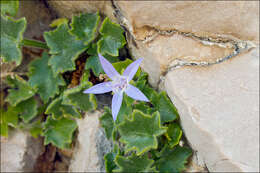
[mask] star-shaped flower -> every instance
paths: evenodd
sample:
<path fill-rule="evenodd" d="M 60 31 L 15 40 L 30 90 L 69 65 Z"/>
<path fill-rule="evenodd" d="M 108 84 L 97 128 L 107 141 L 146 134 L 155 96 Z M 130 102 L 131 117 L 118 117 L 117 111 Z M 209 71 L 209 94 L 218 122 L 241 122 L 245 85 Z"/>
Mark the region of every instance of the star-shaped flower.
<path fill-rule="evenodd" d="M 139 67 L 143 59 L 139 59 L 135 61 L 128 66 L 123 73 L 123 75 L 120 75 L 115 69 L 112 64 L 101 55 L 99 53 L 99 59 L 104 71 L 112 81 L 100 83 L 84 91 L 84 93 L 100 94 L 108 92 L 113 91 L 114 94 L 112 100 L 112 115 L 115 122 L 122 103 L 123 98 L 123 94 L 124 92 L 130 97 L 136 100 L 144 101 L 149 102 L 149 101 L 145 95 L 137 88 L 130 84 L 129 83 L 133 78 Z"/>

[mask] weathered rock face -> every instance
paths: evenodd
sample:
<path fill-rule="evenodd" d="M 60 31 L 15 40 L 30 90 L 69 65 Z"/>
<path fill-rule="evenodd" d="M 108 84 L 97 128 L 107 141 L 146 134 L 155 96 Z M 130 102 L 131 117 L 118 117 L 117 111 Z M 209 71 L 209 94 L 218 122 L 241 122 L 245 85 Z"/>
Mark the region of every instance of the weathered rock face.
<path fill-rule="evenodd" d="M 42 153 L 44 148 L 43 147 L 42 140 L 36 139 L 35 139 L 28 134 L 20 131 L 13 131 L 13 132 L 9 134 L 9 138 L 7 139 L 1 138 L 1 172 L 32 172 L 37 157 Z"/>
<path fill-rule="evenodd" d="M 64 14 L 90 7 L 99 10 L 110 17 L 114 13 L 119 23 L 125 26 L 127 30 L 127 39 L 131 54 L 136 58 L 144 57 L 143 69 L 149 73 L 151 85 L 166 90 L 179 111 L 184 131 L 191 145 L 205 163 L 209 171 L 225 172 L 230 171 L 234 172 L 243 171 L 259 171 L 259 69 L 259 1 L 244 2 L 240 1 L 205 2 L 199 1 L 162 1 L 158 2 L 138 1 L 120 1 L 112 0 L 111 8 L 113 12 L 108 12 L 94 3 L 90 5 L 89 2 L 82 2 L 80 6 L 78 2 L 61 2 L 66 8 L 54 6 L 58 11 L 62 11 Z"/>
<path fill-rule="evenodd" d="M 148 26 L 159 30 L 166 31 L 177 30 L 182 32 L 191 33 L 204 37 L 234 37 L 243 40 L 259 41 L 259 31 L 257 27 L 259 24 L 259 1 L 252 2 L 220 1 L 222 2 L 199 1 L 161 1 L 157 2 L 141 1 L 124 1 L 114 0 L 115 4 L 120 10 L 123 16 L 127 19 L 132 31 L 138 40 L 148 36 L 145 31 Z M 137 35 L 142 32 L 143 34 Z"/>
<path fill-rule="evenodd" d="M 114 12 L 114 10 L 112 6 L 112 2 L 110 1 L 104 0 L 106 1 L 94 1 L 96 0 L 90 1 L 78 1 L 74 0 L 70 1 L 56 1 L 48 0 L 48 4 L 53 8 L 55 9 L 59 16 L 64 16 L 70 18 L 73 16 L 71 15 L 82 13 L 82 12 L 87 13 L 93 13 L 98 11 L 102 13 L 107 15 L 110 19 L 115 20 L 115 18 L 113 14 Z"/>
<path fill-rule="evenodd" d="M 76 145 L 71 163 L 69 170 L 71 172 L 104 172 L 105 170 L 103 161 L 103 157 L 106 152 L 110 152 L 112 145 L 109 141 L 107 141 L 105 136 L 100 126 L 99 125 L 99 117 L 101 113 L 97 111 L 93 113 L 88 113 L 86 114 L 84 119 L 80 120 L 77 120 L 79 133 L 78 134 Z"/>
<path fill-rule="evenodd" d="M 127 41 L 132 43 L 129 46 L 134 57 L 144 57 L 146 61 L 143 66 L 146 71 L 150 74 L 150 83 L 156 88 L 161 77 L 168 69 L 181 64 L 189 64 L 193 63 L 200 64 L 212 64 L 228 57 L 234 56 L 239 52 L 250 47 L 255 44 L 259 44 L 259 2 L 251 2 L 247 3 L 230 1 L 226 2 L 223 1 L 219 2 L 179 2 L 181 1 L 171 2 L 166 1 L 160 2 L 138 1 L 113 1 L 117 10 L 117 14 L 121 23 L 126 26 L 130 33 Z"/>
<path fill-rule="evenodd" d="M 193 148 L 199 152 L 206 164 L 209 170 L 213 172 L 228 172 L 226 171 L 238 172 L 242 171 L 247 172 L 259 172 L 259 47 L 247 53 L 238 56 L 233 59 L 227 61 L 216 65 L 205 67 L 185 67 L 173 70 L 166 75 L 165 83 L 165 87 L 171 99 L 177 107 L 180 114 L 181 121 L 187 138 Z"/>

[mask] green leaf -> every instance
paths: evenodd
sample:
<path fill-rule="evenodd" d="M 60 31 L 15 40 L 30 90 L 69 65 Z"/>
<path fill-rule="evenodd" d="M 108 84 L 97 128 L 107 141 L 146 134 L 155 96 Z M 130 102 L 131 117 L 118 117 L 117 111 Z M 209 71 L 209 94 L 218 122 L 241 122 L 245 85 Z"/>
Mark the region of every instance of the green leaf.
<path fill-rule="evenodd" d="M 17 67 L 20 64 L 22 60 L 22 53 L 20 47 L 21 42 L 23 38 L 23 34 L 25 30 L 26 26 L 26 22 L 25 18 L 20 18 L 22 19 L 15 20 L 7 16 L 5 16 L 5 17 L 1 15 L 1 38 L 0 57 L 2 58 L 4 62 L 16 62 Z"/>
<path fill-rule="evenodd" d="M 49 54 L 52 54 L 51 58 L 49 61 L 49 66 L 50 64 L 55 75 L 59 74 L 57 73 L 62 73 L 66 71 L 75 70 L 75 64 L 74 62 L 83 51 L 87 48 L 83 43 L 82 41 L 78 40 L 76 40 L 76 37 L 69 33 L 69 29 L 68 25 L 64 24 L 62 24 L 53 31 L 46 32 L 44 33 L 44 37 L 50 50 Z"/>
<path fill-rule="evenodd" d="M 85 82 L 87 83 L 80 84 L 80 85 L 70 89 L 66 89 L 68 90 L 64 91 L 64 95 L 62 104 L 75 106 L 76 107 L 84 111 L 88 111 L 96 109 L 97 107 L 96 99 L 94 95 L 92 94 L 85 94 L 82 92 L 93 85 L 89 82 Z"/>
<path fill-rule="evenodd" d="M 180 126 L 176 123 L 173 123 L 169 125 L 167 131 L 166 136 L 168 140 L 168 142 L 171 148 L 172 148 L 178 144 L 180 140 L 182 135 L 182 131 Z"/>
<path fill-rule="evenodd" d="M 0 2 L 1 10 L 1 14 L 5 15 L 6 14 L 10 14 L 8 15 L 14 16 L 16 15 L 19 7 L 19 1 L 17 0 L 1 0 Z"/>
<path fill-rule="evenodd" d="M 124 31 L 120 26 L 120 25 L 114 23 L 109 20 L 109 18 L 106 18 L 103 22 L 103 23 L 100 29 L 100 33 L 102 36 L 102 37 L 98 42 L 98 52 L 103 55 L 108 54 L 112 56 L 118 56 L 119 52 L 119 49 L 123 47 L 126 43 L 126 41 L 124 35 L 123 36 Z"/>
<path fill-rule="evenodd" d="M 147 155 L 146 154 L 141 156 L 137 156 L 134 154 L 130 155 L 132 156 L 126 157 L 120 156 L 116 156 L 115 161 L 116 165 L 120 168 L 114 171 L 115 172 L 156 172 L 156 171 L 155 167 L 152 167 L 152 166 L 154 162 L 153 160 L 149 159 Z"/>
<path fill-rule="evenodd" d="M 25 123 L 27 123 L 35 117 L 36 117 L 38 112 L 37 110 L 37 106 L 38 108 L 36 100 L 32 97 L 30 99 L 23 101 L 18 104 L 17 103 L 16 109 L 19 110 L 20 117 L 22 118 Z"/>
<path fill-rule="evenodd" d="M 68 148 L 69 145 L 72 141 L 73 134 L 77 127 L 77 123 L 75 121 L 64 117 L 58 120 L 54 120 L 50 115 L 47 119 L 47 120 L 44 125 L 44 130 L 43 134 L 45 137 L 44 141 L 44 145 L 51 143 L 61 149 Z"/>
<path fill-rule="evenodd" d="M 129 59 L 125 59 L 127 60 L 117 62 L 112 64 L 114 67 L 119 73 L 123 71 L 128 67 L 126 66 L 129 66 L 133 61 Z M 140 75 L 141 71 L 141 69 L 139 68 L 135 75 L 135 77 L 138 77 Z"/>
<path fill-rule="evenodd" d="M 76 36 L 78 40 L 83 40 L 85 45 L 89 44 L 89 43 L 95 39 L 96 30 L 100 19 L 98 12 L 97 13 L 91 14 L 82 14 L 79 16 L 73 16 L 71 26 L 71 33 L 75 35 Z"/>
<path fill-rule="evenodd" d="M 158 145 L 157 138 L 157 137 L 166 132 L 166 128 L 161 126 L 160 121 L 160 117 L 158 112 L 155 113 L 151 116 L 145 114 L 140 111 L 136 110 L 134 110 L 132 120 L 130 120 L 126 118 L 125 121 L 118 126 L 118 129 L 121 136 L 120 141 L 126 144 L 126 151 L 136 150 L 137 151 L 137 155 L 140 155 L 145 152 L 151 149 L 156 149 Z"/>
<path fill-rule="evenodd" d="M 36 122 L 32 124 L 32 126 L 29 130 L 30 134 L 35 138 L 38 138 L 38 136 L 42 136 L 43 134 L 43 129 L 41 121 L 36 121 Z"/>
<path fill-rule="evenodd" d="M 63 105 L 62 102 L 62 97 L 58 97 L 50 103 L 45 112 L 45 114 L 51 114 L 53 117 L 53 119 L 59 119 L 63 117 L 64 116 L 69 116 L 77 118 L 80 118 L 81 116 L 77 109 L 74 107 L 70 105 Z"/>
<path fill-rule="evenodd" d="M 114 170 L 117 166 L 114 161 L 116 156 L 117 155 L 113 152 L 109 152 L 111 153 L 107 153 L 104 157 L 105 163 L 105 168 L 107 173 L 111 173 L 113 172 L 113 168 Z"/>
<path fill-rule="evenodd" d="M 177 110 L 168 97 L 165 91 L 162 91 L 158 96 L 158 98 L 156 104 L 154 105 L 158 110 L 160 114 L 161 118 L 161 123 L 169 122 L 178 119 L 179 116 Z"/>
<path fill-rule="evenodd" d="M 87 61 L 85 65 L 85 69 L 87 70 L 88 69 L 92 69 L 93 72 L 95 76 L 99 76 L 100 73 L 104 73 L 103 68 L 99 60 L 98 55 L 94 55 L 89 57 L 88 56 Z"/>
<path fill-rule="evenodd" d="M 1 128 L 1 136 L 8 137 L 8 125 L 9 125 L 16 128 L 18 124 L 18 115 L 19 111 L 14 107 L 10 106 L 8 106 L 8 110 L 6 112 L 1 109 L 0 110 L 0 118 L 1 122 L 0 120 Z"/>
<path fill-rule="evenodd" d="M 187 163 L 187 159 L 192 155 L 192 151 L 190 148 L 184 147 L 180 147 L 178 144 L 175 148 L 171 149 L 168 148 L 164 150 L 162 155 L 160 159 L 155 163 L 157 168 L 160 172 L 181 172 L 185 170 L 185 164 Z"/>
<path fill-rule="evenodd" d="M 133 109 L 137 109 L 141 111 L 146 114 L 151 114 L 155 112 L 156 110 L 155 109 L 150 107 L 151 106 L 146 105 L 148 104 L 144 102 L 141 102 L 133 105 Z"/>
<path fill-rule="evenodd" d="M 58 27 L 63 24 L 67 25 L 69 21 L 67 18 L 60 18 L 53 20 L 51 24 L 48 26 L 53 27 Z"/>
<path fill-rule="evenodd" d="M 105 107 L 104 112 L 104 113 L 99 119 L 102 127 L 104 128 L 106 136 L 109 139 L 111 139 L 112 135 L 112 133 L 115 127 L 114 128 L 114 123 L 110 109 L 107 107 Z"/>
<path fill-rule="evenodd" d="M 33 96 L 35 92 L 34 91 L 31 87 L 25 80 L 20 77 L 16 75 L 13 80 L 11 77 L 8 77 L 7 80 L 8 84 L 13 88 L 8 90 L 8 95 L 6 99 L 6 101 L 10 103 L 12 106 L 16 106 L 19 103 Z"/>
<path fill-rule="evenodd" d="M 65 83 L 63 79 L 60 75 L 58 75 L 55 77 L 50 66 L 48 66 L 49 57 L 47 53 L 45 52 L 44 51 L 42 58 L 32 61 L 32 62 L 29 67 L 29 84 L 33 87 L 37 89 L 37 93 L 39 93 L 44 103 L 48 102 L 49 98 L 53 98 L 55 95 L 59 93 L 59 86 L 61 85 L 65 85 Z"/>

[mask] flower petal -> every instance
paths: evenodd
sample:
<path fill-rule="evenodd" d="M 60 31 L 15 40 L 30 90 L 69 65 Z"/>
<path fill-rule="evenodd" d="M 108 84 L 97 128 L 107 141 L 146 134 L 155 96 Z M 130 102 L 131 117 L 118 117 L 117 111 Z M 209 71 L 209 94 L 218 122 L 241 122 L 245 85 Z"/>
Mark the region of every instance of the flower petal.
<path fill-rule="evenodd" d="M 120 75 L 115 69 L 111 63 L 107 60 L 100 54 L 98 54 L 100 62 L 102 66 L 105 73 L 112 79 L 115 77 L 113 76 L 117 76 Z"/>
<path fill-rule="evenodd" d="M 129 81 L 130 81 L 132 80 L 140 65 L 143 59 L 141 58 L 137 60 L 132 63 L 127 67 L 123 73 L 123 75 L 128 77 Z"/>
<path fill-rule="evenodd" d="M 123 96 L 123 94 L 117 93 L 116 92 L 113 96 L 112 101 L 112 115 L 115 122 L 117 117 L 117 116 L 119 112 L 122 102 Z"/>
<path fill-rule="evenodd" d="M 100 94 L 112 91 L 111 84 L 113 82 L 104 82 L 93 86 L 90 88 L 86 89 L 83 93 L 87 94 L 89 93 L 96 94 Z"/>
<path fill-rule="evenodd" d="M 125 92 L 128 96 L 136 100 L 145 101 L 145 102 L 149 102 L 148 98 L 137 88 L 129 84 L 128 87 Z"/>

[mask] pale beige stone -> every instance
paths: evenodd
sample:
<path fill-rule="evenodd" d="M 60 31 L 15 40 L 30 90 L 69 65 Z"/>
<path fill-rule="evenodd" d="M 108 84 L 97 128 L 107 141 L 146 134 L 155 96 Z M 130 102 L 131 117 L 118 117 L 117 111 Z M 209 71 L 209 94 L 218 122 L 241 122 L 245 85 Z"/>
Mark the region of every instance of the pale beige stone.
<path fill-rule="evenodd" d="M 259 1 L 125 1 L 115 0 L 115 4 L 127 21 L 129 29 L 139 40 L 146 36 L 139 37 L 138 31 L 144 33 L 143 29 L 149 27 L 164 31 L 169 30 L 177 30 L 183 32 L 193 33 L 203 37 L 220 37 L 237 38 L 243 40 L 259 41 Z"/>
<path fill-rule="evenodd" d="M 178 68 L 168 73 L 165 80 L 165 88 L 171 99 L 176 106 L 180 114 L 181 123 L 187 138 L 193 149 L 198 151 L 210 172 L 238 172 L 242 171 L 247 172 L 259 172 L 259 47 L 247 53 L 242 54 L 222 63 L 210 66 L 204 67 L 195 66 Z"/>
<path fill-rule="evenodd" d="M 1 172 L 32 172 L 36 159 L 43 151 L 43 145 L 41 139 L 35 139 L 28 134 L 24 132 L 18 131 L 11 131 L 8 138 L 5 138 L 1 137 Z"/>
<path fill-rule="evenodd" d="M 98 11 L 108 16 L 110 19 L 115 20 L 114 14 L 114 10 L 112 6 L 112 2 L 110 1 L 104 0 L 106 1 L 97 1 L 93 0 L 89 1 L 79 1 L 75 0 L 65 1 L 59 1 L 47 0 L 48 4 L 57 12 L 59 16 L 63 17 L 67 17 L 71 18 L 73 15 L 81 13 L 93 13 Z"/>
<path fill-rule="evenodd" d="M 105 154 L 111 150 L 112 146 L 112 145 L 106 138 L 101 129 L 99 122 L 99 117 L 101 116 L 101 112 L 97 111 L 96 111 L 92 113 L 86 113 L 84 119 L 79 119 L 77 120 L 79 133 L 78 133 L 76 145 L 71 163 L 70 162 L 69 172 L 104 172 L 105 170 L 103 158 Z"/>
<path fill-rule="evenodd" d="M 219 59 L 223 58 L 229 55 L 234 52 L 234 48 L 226 46 L 226 47 L 217 45 L 219 44 L 213 45 L 203 44 L 203 42 L 199 40 L 181 35 L 177 33 L 169 36 L 158 35 L 153 41 L 145 43 L 141 41 L 135 41 L 135 44 L 131 43 L 131 39 L 128 37 L 129 43 L 129 47 L 133 56 L 137 58 L 142 57 L 144 58 L 143 68 L 150 74 L 149 81 L 153 86 L 157 86 L 160 76 L 166 72 L 173 61 L 177 60 L 181 60 L 189 62 L 200 63 L 206 62 L 209 63 L 213 63 Z"/>
<path fill-rule="evenodd" d="M 96 138 L 96 134 L 99 128 L 99 121 L 98 117 L 100 113 L 101 112 L 96 112 L 93 114 L 86 114 L 84 119 L 80 120 L 77 120 L 79 133 L 77 141 L 76 146 L 71 164 L 69 168 L 70 172 L 96 172 L 100 171 L 100 166 L 97 152 L 96 143 L 95 144 Z"/>

